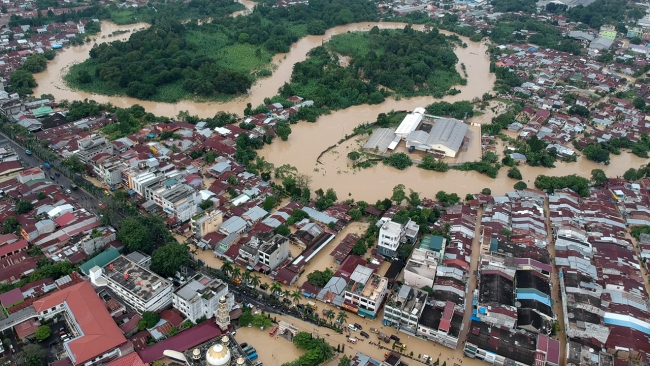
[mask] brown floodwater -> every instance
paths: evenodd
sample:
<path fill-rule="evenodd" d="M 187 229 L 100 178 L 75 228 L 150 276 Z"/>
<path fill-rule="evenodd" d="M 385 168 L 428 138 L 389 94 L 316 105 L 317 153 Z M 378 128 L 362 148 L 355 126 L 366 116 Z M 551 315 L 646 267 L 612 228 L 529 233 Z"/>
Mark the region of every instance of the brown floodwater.
<path fill-rule="evenodd" d="M 355 170 L 350 167 L 346 155 L 363 142 L 352 139 L 322 157 L 320 165 L 316 161 L 318 155 L 328 147 L 335 144 L 360 123 L 374 121 L 378 113 L 394 110 L 411 110 L 437 101 L 432 97 L 414 97 L 416 98 L 389 99 L 378 105 L 355 106 L 320 117 L 317 123 L 301 123 L 292 126 L 293 132 L 287 142 L 277 140 L 260 153 L 276 165 L 289 164 L 297 167 L 299 171 L 313 177 L 312 189 L 333 187 L 341 198 L 351 196 L 359 200 L 371 201 L 390 196 L 392 187 L 401 183 L 412 189 L 430 197 L 440 190 L 462 194 L 477 192 L 488 186 L 496 195 L 511 190 L 515 181 L 506 177 L 505 168 L 495 180 L 475 172 L 450 171 L 445 173 L 431 172 L 412 167 L 402 171 L 380 164 L 369 169 Z M 258 81 L 247 96 L 225 103 L 203 103 L 192 101 L 182 101 L 175 104 L 144 101 L 122 96 L 113 97 L 88 93 L 71 89 L 62 79 L 70 66 L 85 60 L 94 43 L 128 38 L 128 34 L 112 37 L 101 37 L 117 30 L 137 30 L 149 25 L 143 24 L 120 26 L 104 21 L 101 33 L 91 42 L 81 46 L 69 47 L 58 54 L 55 60 L 49 62 L 47 70 L 34 76 L 39 85 L 35 90 L 36 95 L 51 93 L 58 99 L 79 100 L 86 98 L 123 107 L 139 104 L 155 114 L 173 117 L 183 110 L 203 117 L 212 116 L 220 110 L 241 114 L 248 102 L 255 106 L 261 104 L 264 98 L 275 95 L 279 87 L 289 80 L 294 64 L 305 59 L 308 51 L 326 41 L 334 35 L 352 31 L 368 31 L 374 26 L 390 29 L 405 27 L 406 23 L 358 23 L 332 28 L 323 36 L 307 36 L 293 44 L 289 53 L 276 55 L 273 59 L 276 68 L 272 76 Z M 442 99 L 448 101 L 470 100 L 492 90 L 495 78 L 489 71 L 489 60 L 486 54 L 486 46 L 463 38 L 469 47 L 455 49 L 459 60 L 458 68 L 461 73 L 460 64 L 465 63 L 468 82 L 466 86 L 456 86 L 462 93 Z M 591 170 L 597 168 L 604 169 L 609 176 L 622 175 L 626 169 L 644 164 L 646 160 L 624 152 L 621 156 L 613 156 L 610 166 L 601 166 L 582 158 L 576 163 L 557 163 L 555 169 L 523 166 L 519 168 L 530 186 L 538 174 L 561 175 L 576 173 L 588 177 Z M 476 123 L 487 123 L 494 115 L 488 108 L 485 114 L 474 119 Z M 249 0 L 240 0 L 247 8 L 246 13 L 255 3 Z"/>

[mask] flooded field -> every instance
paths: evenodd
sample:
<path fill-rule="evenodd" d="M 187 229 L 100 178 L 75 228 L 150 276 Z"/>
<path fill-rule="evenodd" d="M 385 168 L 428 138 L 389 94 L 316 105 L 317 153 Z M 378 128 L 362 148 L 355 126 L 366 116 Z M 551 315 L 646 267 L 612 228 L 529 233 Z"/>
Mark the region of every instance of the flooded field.
<path fill-rule="evenodd" d="M 346 156 L 348 152 L 358 148 L 364 141 L 351 139 L 322 157 L 319 164 L 316 160 L 319 154 L 330 146 L 335 144 L 360 123 L 374 121 L 379 113 L 395 110 L 409 110 L 428 105 L 436 100 L 431 97 L 417 97 L 408 99 L 389 99 L 381 104 L 356 106 L 321 117 L 316 123 L 300 123 L 291 127 L 293 131 L 288 141 L 284 142 L 278 139 L 259 153 L 275 165 L 290 164 L 297 167 L 300 172 L 311 175 L 313 179 L 312 189 L 333 187 L 341 198 L 351 196 L 358 200 L 373 201 L 390 196 L 393 187 L 400 183 L 431 198 L 439 190 L 457 193 L 462 196 L 488 187 L 497 195 L 512 189 L 515 182 L 507 177 L 504 169 L 495 180 L 474 172 L 451 171 L 444 173 L 425 171 L 414 167 L 401 171 L 381 164 L 365 170 L 353 170 Z M 202 116 L 211 116 L 221 110 L 240 114 L 249 102 L 256 106 L 262 103 L 264 98 L 274 95 L 282 84 L 289 80 L 294 64 L 305 59 L 308 51 L 337 34 L 353 31 L 369 30 L 375 25 L 381 28 L 400 28 L 406 25 L 401 23 L 359 23 L 331 28 L 324 36 L 308 36 L 293 44 L 289 53 L 276 55 L 273 60 L 277 68 L 271 77 L 260 80 L 252 88 L 249 95 L 227 103 L 200 103 L 189 101 L 172 104 L 143 101 L 127 97 L 111 97 L 91 94 L 70 89 L 61 78 L 72 64 L 83 61 L 94 43 L 114 40 L 118 37 L 103 37 L 117 30 L 134 30 L 149 26 L 145 24 L 122 26 L 104 22 L 102 26 L 102 32 L 91 42 L 82 46 L 70 47 L 59 53 L 56 59 L 49 62 L 47 71 L 35 75 L 38 86 L 35 90 L 36 95 L 51 93 L 59 99 L 77 100 L 87 98 L 102 102 L 109 102 L 120 107 L 128 107 L 137 103 L 158 115 L 175 116 L 183 110 Z M 460 63 L 465 63 L 468 82 L 466 86 L 458 86 L 460 94 L 444 97 L 445 101 L 471 100 L 491 91 L 494 83 L 494 74 L 489 74 L 489 62 L 485 45 L 463 39 L 469 47 L 455 49 Z M 605 170 L 608 176 L 622 175 L 629 167 L 637 167 L 647 161 L 624 152 L 621 156 L 612 156 L 612 163 L 608 166 L 602 166 L 581 158 L 575 163 L 556 163 L 556 169 L 524 166 L 520 167 L 525 180 L 531 186 L 536 176 L 542 174 L 554 175 L 577 174 L 588 177 L 592 169 L 599 168 Z M 470 148 L 458 157 L 459 162 L 476 160 L 481 154 L 477 127 L 472 132 Z M 492 102 L 483 114 L 470 120 L 479 124 L 487 123 L 506 106 L 502 103 Z M 249 0 L 242 0 L 248 10 L 255 4 Z M 118 38 L 126 39 L 127 33 Z"/>

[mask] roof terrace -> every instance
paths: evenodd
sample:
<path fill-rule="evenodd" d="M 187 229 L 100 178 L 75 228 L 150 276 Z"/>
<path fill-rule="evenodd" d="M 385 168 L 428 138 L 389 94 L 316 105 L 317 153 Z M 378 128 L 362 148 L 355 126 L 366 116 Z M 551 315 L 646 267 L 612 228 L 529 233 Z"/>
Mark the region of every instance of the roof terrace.
<path fill-rule="evenodd" d="M 147 301 L 159 294 L 166 288 L 172 285 L 164 279 L 150 271 L 138 265 L 124 256 L 120 256 L 104 267 L 104 274 L 109 280 L 114 283 L 143 300 Z"/>

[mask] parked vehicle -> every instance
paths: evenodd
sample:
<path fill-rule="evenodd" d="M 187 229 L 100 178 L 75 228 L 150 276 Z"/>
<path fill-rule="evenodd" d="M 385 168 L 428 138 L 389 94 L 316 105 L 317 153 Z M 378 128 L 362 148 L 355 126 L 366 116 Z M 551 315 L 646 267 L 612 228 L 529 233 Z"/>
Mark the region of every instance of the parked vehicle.
<path fill-rule="evenodd" d="M 361 330 L 363 329 L 361 325 L 357 323 L 354 323 L 355 327 L 360 330 Z"/>
<path fill-rule="evenodd" d="M 78 186 L 74 184 L 71 184 L 71 189 L 73 190 L 77 190 L 78 188 Z"/>
<path fill-rule="evenodd" d="M 394 348 L 397 348 L 403 351 L 408 347 L 404 344 L 399 342 L 395 342 L 394 344 Z"/>
<path fill-rule="evenodd" d="M 312 310 L 316 311 L 318 307 L 317 306 L 313 301 L 308 301 L 307 303 L 307 307 L 311 308 Z"/>
<path fill-rule="evenodd" d="M 277 334 L 278 327 L 276 326 L 274 326 L 269 333 L 269 334 L 271 337 L 275 336 L 276 332 Z"/>
<path fill-rule="evenodd" d="M 383 341 L 387 343 L 389 343 L 391 340 L 391 338 L 387 335 L 383 333 L 379 332 L 378 331 L 377 337 L 378 335 L 379 340 Z"/>
<path fill-rule="evenodd" d="M 369 338 L 369 334 L 364 331 L 362 331 L 361 330 L 360 335 L 366 338 Z"/>
<path fill-rule="evenodd" d="M 30 150 L 25 150 L 25 153 L 28 155 L 32 155 L 32 151 Z"/>
<path fill-rule="evenodd" d="M 370 332 L 372 333 L 376 333 L 374 334 L 378 333 L 378 329 L 374 328 L 370 328 Z"/>
<path fill-rule="evenodd" d="M 395 335 L 391 335 L 390 338 L 391 339 L 397 341 L 395 342 L 400 342 L 400 338 Z"/>
<path fill-rule="evenodd" d="M 353 337 L 351 337 L 346 340 L 349 342 L 355 344 L 357 343 L 357 339 Z"/>
<path fill-rule="evenodd" d="M 356 331 L 357 329 L 353 324 L 349 324 L 348 327 L 351 331 Z"/>
<path fill-rule="evenodd" d="M 242 279 L 236 278 L 232 280 L 234 281 L 233 282 L 237 285 L 240 285 L 242 281 L 240 280 Z"/>
<path fill-rule="evenodd" d="M 408 150 L 409 153 L 412 153 L 414 151 L 415 147 L 416 146 L 410 146 Z"/>
<path fill-rule="evenodd" d="M 244 342 L 245 343 L 241 343 L 240 346 L 242 349 L 246 348 L 248 345 L 248 343 Z"/>

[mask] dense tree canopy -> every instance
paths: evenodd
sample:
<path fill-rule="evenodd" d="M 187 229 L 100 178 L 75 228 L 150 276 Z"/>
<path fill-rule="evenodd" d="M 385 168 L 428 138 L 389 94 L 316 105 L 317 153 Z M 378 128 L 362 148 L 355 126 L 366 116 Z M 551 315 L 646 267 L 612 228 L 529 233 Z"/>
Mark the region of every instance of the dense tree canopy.
<path fill-rule="evenodd" d="M 346 1 L 338 0 L 312 0 L 308 6 L 294 6 L 287 8 L 256 7 L 252 14 L 244 17 L 229 17 L 227 11 L 217 12 L 212 22 L 199 24 L 194 21 L 182 25 L 177 15 L 157 21 L 150 28 L 132 34 L 128 41 L 116 41 L 95 46 L 90 53 L 91 58 L 79 65 L 74 66 L 66 77 L 67 81 L 82 89 L 107 94 L 124 94 L 141 99 L 171 102 L 194 96 L 205 98 L 246 93 L 256 78 L 255 72 L 260 72 L 271 60 L 271 55 L 280 52 L 288 52 L 291 44 L 307 33 L 301 25 L 316 21 L 319 26 L 329 27 L 355 21 L 376 19 L 376 11 L 372 4 L 359 0 Z M 229 0 L 217 0 L 213 6 L 229 9 L 233 2 Z M 268 69 L 263 75 L 270 75 Z M 206 0 L 204 6 L 210 6 Z"/>

